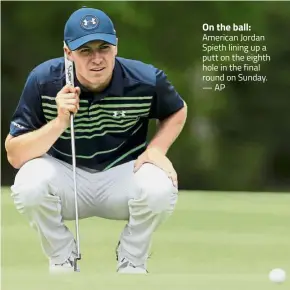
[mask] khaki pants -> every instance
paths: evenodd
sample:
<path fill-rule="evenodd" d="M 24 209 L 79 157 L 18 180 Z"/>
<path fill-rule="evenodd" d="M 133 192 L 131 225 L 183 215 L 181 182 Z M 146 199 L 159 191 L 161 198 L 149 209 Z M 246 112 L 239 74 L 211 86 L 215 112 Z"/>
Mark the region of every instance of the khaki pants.
<path fill-rule="evenodd" d="M 110 169 L 103 172 L 89 173 L 77 167 L 77 177 L 79 218 L 99 217 L 116 220 L 127 220 L 128 222 L 120 236 L 120 244 L 119 253 L 137 265 L 145 263 L 150 247 L 152 234 L 163 221 L 173 212 L 177 199 L 177 190 L 163 170 L 149 163 L 144 164 L 135 174 L 133 171 L 134 161 Z M 65 220 L 75 220 L 75 211 L 72 166 L 50 156 L 46 155 L 27 162 L 17 173 L 14 184 L 11 188 L 15 205 L 18 211 L 28 217 L 31 226 L 36 229 L 40 237 L 42 249 L 52 263 L 63 263 L 76 249 L 74 237 L 64 223 Z"/>

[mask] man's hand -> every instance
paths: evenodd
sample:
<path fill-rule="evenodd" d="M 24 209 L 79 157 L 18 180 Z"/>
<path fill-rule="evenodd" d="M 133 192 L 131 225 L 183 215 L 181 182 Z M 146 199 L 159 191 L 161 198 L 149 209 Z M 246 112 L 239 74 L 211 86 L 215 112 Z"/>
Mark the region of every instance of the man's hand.
<path fill-rule="evenodd" d="M 159 150 L 155 148 L 149 148 L 139 156 L 134 165 L 134 172 L 135 172 L 145 163 L 150 163 L 155 165 L 163 170 L 168 176 L 172 181 L 174 186 L 177 188 L 178 186 L 177 174 L 170 160 Z"/>
<path fill-rule="evenodd" d="M 69 85 L 66 85 L 59 91 L 57 95 L 55 100 L 56 100 L 58 111 L 58 119 L 68 127 L 69 125 L 69 121 L 70 113 L 72 113 L 76 114 L 79 109 L 79 102 L 80 88 L 78 87 L 73 87 Z"/>

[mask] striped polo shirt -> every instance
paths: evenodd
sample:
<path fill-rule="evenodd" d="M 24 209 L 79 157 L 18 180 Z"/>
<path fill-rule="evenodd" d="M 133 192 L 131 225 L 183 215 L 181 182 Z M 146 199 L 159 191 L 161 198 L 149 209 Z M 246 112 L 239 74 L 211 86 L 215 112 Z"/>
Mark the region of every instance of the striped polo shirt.
<path fill-rule="evenodd" d="M 76 162 L 78 167 L 85 168 L 95 171 L 102 171 L 135 159 L 146 149 L 148 125 L 150 119 L 156 119 L 163 120 L 180 109 L 184 106 L 183 100 L 169 81 L 163 71 L 149 64 L 134 60 L 117 57 L 111 82 L 107 88 L 101 93 L 93 93 L 84 88 L 75 77 L 75 86 L 81 87 L 80 102 L 80 108 L 75 117 L 75 128 Z M 11 120 L 10 134 L 15 137 L 40 128 L 58 116 L 55 98 L 57 94 L 65 84 L 64 59 L 62 57 L 49 60 L 37 66 L 29 75 L 21 95 L 20 100 Z M 67 128 L 47 153 L 52 156 L 72 165 L 71 150 L 71 141 L 70 128 Z"/>

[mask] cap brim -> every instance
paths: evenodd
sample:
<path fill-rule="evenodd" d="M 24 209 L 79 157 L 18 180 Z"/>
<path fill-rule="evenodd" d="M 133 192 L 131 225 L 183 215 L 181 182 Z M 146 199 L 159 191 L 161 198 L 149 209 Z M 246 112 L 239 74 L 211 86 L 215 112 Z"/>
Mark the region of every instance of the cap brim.
<path fill-rule="evenodd" d="M 77 39 L 73 41 L 67 43 L 68 46 L 70 50 L 75 50 L 77 49 L 86 43 L 92 41 L 98 40 L 102 40 L 109 43 L 113 45 L 115 45 L 117 44 L 117 40 L 116 35 L 112 34 L 97 33 L 95 34 L 90 34 Z"/>

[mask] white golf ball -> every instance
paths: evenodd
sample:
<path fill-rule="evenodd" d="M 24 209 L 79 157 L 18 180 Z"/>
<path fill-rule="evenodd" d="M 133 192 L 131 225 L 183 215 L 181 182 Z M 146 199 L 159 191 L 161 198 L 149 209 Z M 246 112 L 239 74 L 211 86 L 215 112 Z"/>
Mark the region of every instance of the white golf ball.
<path fill-rule="evenodd" d="M 269 274 L 269 278 L 272 282 L 277 283 L 281 283 L 285 281 L 286 279 L 286 273 L 283 269 L 277 268 L 272 270 L 271 270 Z"/>

